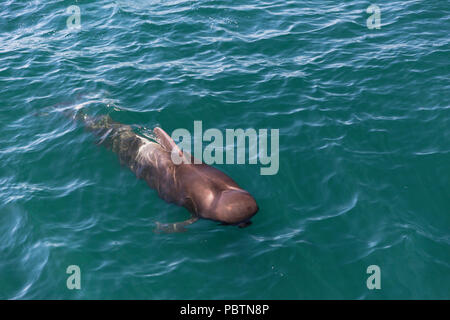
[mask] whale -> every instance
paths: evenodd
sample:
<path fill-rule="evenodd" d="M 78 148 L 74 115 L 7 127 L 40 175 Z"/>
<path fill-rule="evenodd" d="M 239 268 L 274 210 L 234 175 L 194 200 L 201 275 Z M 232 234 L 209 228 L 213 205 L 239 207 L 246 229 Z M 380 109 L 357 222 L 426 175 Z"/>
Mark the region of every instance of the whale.
<path fill-rule="evenodd" d="M 154 127 L 152 138 L 137 134 L 131 126 L 116 122 L 108 115 L 97 117 L 90 117 L 79 111 L 75 117 L 83 121 L 87 129 L 95 134 L 98 138 L 97 144 L 103 146 L 117 154 L 121 164 L 126 166 L 134 172 L 137 178 L 145 180 L 150 188 L 154 189 L 161 199 L 185 208 L 192 214 L 188 220 L 172 223 L 163 223 L 157 222 L 155 231 L 168 233 L 187 231 L 184 227 L 193 223 L 200 219 L 204 219 L 216 221 L 224 225 L 233 225 L 242 228 L 250 225 L 252 217 L 258 212 L 259 208 L 253 196 L 247 191 L 242 188 L 230 177 L 218 169 L 200 161 L 196 161 L 192 155 L 180 149 L 171 137 L 161 127 Z M 171 159 L 173 152 L 190 161 L 175 162 Z"/>

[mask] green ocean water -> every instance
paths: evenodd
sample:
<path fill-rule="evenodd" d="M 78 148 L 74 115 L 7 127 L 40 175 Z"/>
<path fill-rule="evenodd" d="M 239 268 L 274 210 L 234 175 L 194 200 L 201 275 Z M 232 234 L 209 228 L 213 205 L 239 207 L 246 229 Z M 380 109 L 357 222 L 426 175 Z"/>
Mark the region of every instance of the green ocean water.
<path fill-rule="evenodd" d="M 151 0 L 47 1 L 1 0 L 0 11 L 0 299 L 448 299 L 450 295 L 450 44 L 450 3 L 441 0 L 393 1 L 264 1 L 258 0 L 224 1 Z M 261 164 L 215 165 L 253 195 L 260 208 L 251 226 L 242 229 L 202 220 L 188 227 L 187 233 L 154 234 L 155 222 L 176 222 L 190 217 L 186 209 L 165 202 L 126 167 L 121 166 L 115 154 L 95 144 L 96 138 L 78 124 L 65 117 L 61 109 L 79 108 L 93 116 L 105 114 L 144 133 L 159 125 L 170 133 L 179 127 L 192 131 L 194 121 L 202 121 L 204 129 L 279 129 L 279 172 L 274 175 L 260 175 Z M 81 270 L 81 290 L 68 290 L 66 268 L 76 264 Z M 369 290 L 366 284 L 369 265 L 380 266 L 381 289 Z M 380 6 L 381 28 L 369 29 L 367 8 L 372 4 Z M 80 8 L 80 29 L 70 29 L 66 23 L 72 14 L 65 11 L 74 4 Z"/>

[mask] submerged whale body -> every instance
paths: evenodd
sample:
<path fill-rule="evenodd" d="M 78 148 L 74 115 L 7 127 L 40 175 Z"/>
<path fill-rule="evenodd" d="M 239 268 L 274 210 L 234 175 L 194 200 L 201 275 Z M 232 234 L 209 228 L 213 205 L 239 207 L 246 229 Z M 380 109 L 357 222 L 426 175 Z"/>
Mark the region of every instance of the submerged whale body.
<path fill-rule="evenodd" d="M 98 119 L 94 119 L 82 114 L 81 116 L 87 128 L 101 138 L 98 143 L 110 149 L 117 154 L 121 163 L 127 166 L 135 173 L 137 177 L 146 181 L 150 187 L 156 190 L 161 198 L 168 202 L 182 206 L 189 210 L 192 214 L 191 218 L 185 221 L 171 224 L 163 224 L 157 223 L 157 230 L 169 232 L 182 231 L 184 226 L 191 224 L 200 218 L 218 221 L 224 224 L 233 225 L 244 227 L 250 224 L 251 217 L 255 215 L 258 210 L 257 202 L 248 192 L 241 188 L 228 176 L 219 170 L 203 163 L 198 164 L 194 163 L 193 158 L 190 154 L 181 151 L 175 143 L 165 131 L 158 127 L 153 130 L 157 141 L 152 141 L 136 134 L 130 126 L 115 122 L 108 116 L 103 116 Z M 190 159 L 189 163 L 174 164 L 171 157 L 172 152 L 178 152 L 180 156 Z"/>

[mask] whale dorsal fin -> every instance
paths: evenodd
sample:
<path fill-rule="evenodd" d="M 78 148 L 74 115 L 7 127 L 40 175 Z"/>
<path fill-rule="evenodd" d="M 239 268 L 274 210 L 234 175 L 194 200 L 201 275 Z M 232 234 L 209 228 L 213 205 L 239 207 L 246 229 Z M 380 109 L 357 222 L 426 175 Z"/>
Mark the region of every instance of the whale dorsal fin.
<path fill-rule="evenodd" d="M 159 127 L 155 127 L 153 131 L 156 136 L 158 139 L 158 141 L 163 148 L 169 152 L 174 153 L 178 153 L 181 162 L 176 164 L 185 163 L 201 163 L 201 161 L 197 161 L 193 156 L 186 152 L 183 152 L 174 141 L 164 130 Z"/>
<path fill-rule="evenodd" d="M 181 151 L 178 147 L 174 141 L 164 130 L 159 127 L 155 127 L 153 131 L 157 137 L 159 141 L 158 141 L 167 151 L 172 152 L 173 149 Z"/>

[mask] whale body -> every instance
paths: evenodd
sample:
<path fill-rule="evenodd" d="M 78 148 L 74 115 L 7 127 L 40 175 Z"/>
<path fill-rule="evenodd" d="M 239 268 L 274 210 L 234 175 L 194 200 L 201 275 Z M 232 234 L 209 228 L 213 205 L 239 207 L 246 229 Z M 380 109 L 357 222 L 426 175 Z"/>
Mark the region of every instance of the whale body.
<path fill-rule="evenodd" d="M 251 224 L 250 219 L 258 212 L 258 205 L 250 193 L 240 187 L 236 182 L 223 172 L 213 167 L 203 163 L 196 163 L 191 155 L 181 151 L 172 139 L 163 129 L 156 127 L 153 131 L 156 137 L 155 141 L 150 140 L 135 133 L 131 126 L 115 122 L 108 116 L 103 116 L 97 119 L 90 118 L 83 113 L 82 118 L 87 128 L 95 133 L 99 138 L 98 144 L 103 145 L 117 154 L 121 163 L 129 167 L 139 179 L 144 179 L 151 188 L 156 190 L 159 196 L 166 201 L 184 207 L 192 213 L 191 218 L 185 221 L 171 224 L 157 224 L 157 230 L 169 232 L 184 231 L 183 227 L 194 222 L 200 218 L 217 221 L 223 224 L 245 227 Z M 182 156 L 193 160 L 188 163 L 175 164 L 171 157 L 172 152 L 177 152 Z"/>

